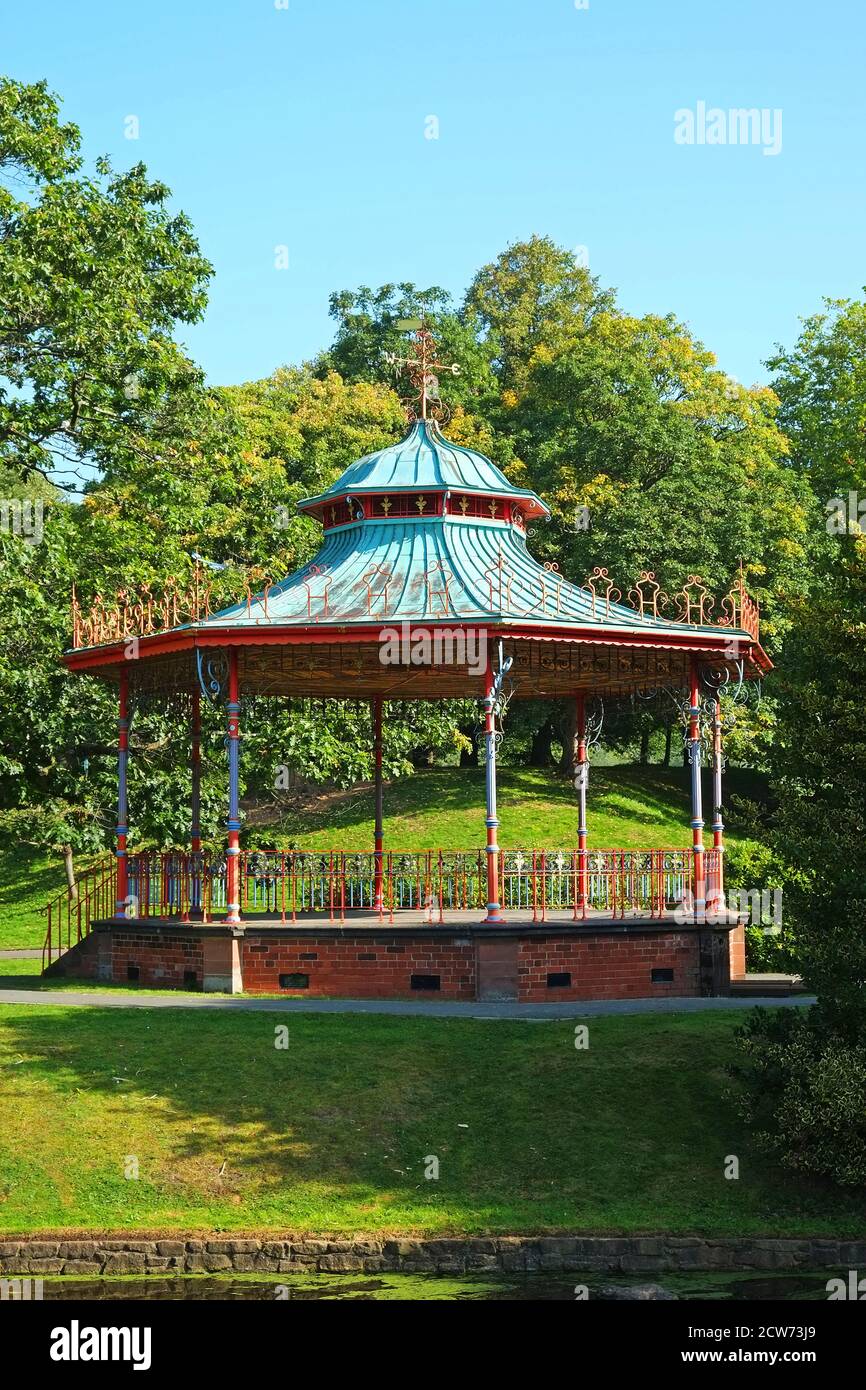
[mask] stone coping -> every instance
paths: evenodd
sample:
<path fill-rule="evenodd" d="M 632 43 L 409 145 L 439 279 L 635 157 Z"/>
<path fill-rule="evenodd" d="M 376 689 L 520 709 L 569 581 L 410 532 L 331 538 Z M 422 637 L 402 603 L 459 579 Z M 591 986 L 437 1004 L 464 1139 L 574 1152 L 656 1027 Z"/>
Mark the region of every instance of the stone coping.
<path fill-rule="evenodd" d="M 92 932 L 169 934 L 241 938 L 261 932 L 272 938 L 301 940 L 316 937 L 327 940 L 351 939 L 359 935 L 391 942 L 408 938 L 441 941 L 463 938 L 486 940 L 517 938 L 535 941 L 553 938 L 591 938 L 597 936 L 619 936 L 685 934 L 702 934 L 713 931 L 730 932 L 739 925 L 739 919 L 711 924 L 677 923 L 671 918 L 639 920 L 605 919 L 575 923 L 571 918 L 562 921 L 518 922 L 500 927 L 485 926 L 475 918 L 464 922 L 446 921 L 442 924 L 415 923 L 391 924 L 366 915 L 354 920 L 348 916 L 343 924 L 316 921 L 283 923 L 277 918 L 263 919 L 249 918 L 232 925 L 221 922 L 184 922 L 175 918 L 103 919 L 92 922 Z"/>
<path fill-rule="evenodd" d="M 475 1271 L 639 1273 L 681 1271 L 777 1271 L 866 1268 L 866 1240 L 806 1237 L 786 1238 L 671 1236 L 520 1236 L 437 1238 L 395 1238 L 366 1236 L 338 1239 L 305 1234 L 238 1237 L 203 1233 L 195 1237 L 152 1234 L 143 1236 L 61 1238 L 38 1235 L 0 1239 L 0 1275 L 91 1275 L 227 1273 L 399 1272 L 460 1273 Z"/>

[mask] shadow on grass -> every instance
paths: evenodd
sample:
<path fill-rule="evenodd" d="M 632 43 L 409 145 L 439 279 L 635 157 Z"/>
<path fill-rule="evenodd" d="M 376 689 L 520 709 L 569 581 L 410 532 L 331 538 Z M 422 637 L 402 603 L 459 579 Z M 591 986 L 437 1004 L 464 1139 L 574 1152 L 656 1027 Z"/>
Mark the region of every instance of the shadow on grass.
<path fill-rule="evenodd" d="M 0 1106 L 0 1221 L 6 1229 L 58 1226 L 279 1226 L 297 1229 L 653 1231 L 788 1234 L 850 1234 L 859 1227 L 859 1204 L 827 1189 L 788 1180 L 755 1154 L 726 1094 L 734 1023 L 718 1015 L 593 1019 L 589 1050 L 576 1050 L 573 1025 L 361 1017 L 129 1011 L 0 1005 L 0 1022 L 8 1068 Z M 741 1179 L 726 1182 L 723 1169 L 730 1153 L 740 1156 Z M 122 1176 L 130 1154 L 140 1163 L 139 1181 Z M 288 1047 L 274 1046 L 282 1022 L 288 1026 Z M 424 1178 L 434 1157 L 440 1167 L 438 1180 Z"/>

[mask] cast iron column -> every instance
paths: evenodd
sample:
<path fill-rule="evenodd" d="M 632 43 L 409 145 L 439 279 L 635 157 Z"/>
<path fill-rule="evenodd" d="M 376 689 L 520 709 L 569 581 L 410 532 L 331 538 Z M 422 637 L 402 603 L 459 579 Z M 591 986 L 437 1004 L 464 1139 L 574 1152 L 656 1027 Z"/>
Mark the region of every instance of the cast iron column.
<path fill-rule="evenodd" d="M 128 711 L 129 671 L 125 668 L 120 672 L 118 730 L 118 813 L 116 831 L 116 856 L 117 864 L 116 887 L 116 918 L 126 918 L 128 902 L 128 877 L 127 846 L 128 828 L 127 781 L 129 720 Z"/>
<path fill-rule="evenodd" d="M 374 823 L 374 910 L 382 915 L 384 906 L 383 891 L 383 791 L 382 768 L 382 696 L 374 696 L 372 703 L 372 711 L 374 759 L 375 816 Z"/>
<path fill-rule="evenodd" d="M 712 730 L 713 734 L 713 820 L 712 825 L 714 849 L 716 853 L 717 865 L 717 886 L 714 896 L 713 906 L 720 910 L 725 907 L 724 887 L 724 830 L 722 800 L 722 728 L 720 699 L 715 700 Z"/>
<path fill-rule="evenodd" d="M 227 825 L 228 838 L 226 882 L 227 908 L 226 922 L 230 924 L 240 924 L 240 915 L 239 832 L 240 828 L 239 795 L 239 717 L 240 713 L 237 652 L 233 647 L 229 652 L 229 669 L 227 715 L 227 736 L 229 775 L 229 803 Z"/>
<path fill-rule="evenodd" d="M 586 737 L 585 694 L 581 692 L 576 695 L 577 725 L 576 733 L 577 738 L 576 786 L 578 793 L 578 906 L 585 909 L 587 901 L 587 835 L 586 804 L 588 773 L 588 763 Z"/>
<path fill-rule="evenodd" d="M 693 837 L 693 884 L 695 921 L 702 922 L 705 916 L 706 900 L 705 856 L 703 842 L 703 827 L 701 777 L 701 749 L 699 720 L 700 710 L 700 684 L 697 660 L 692 657 L 690 667 L 690 698 L 688 744 L 688 756 L 691 779 L 691 804 L 692 814 L 691 825 Z"/>
<path fill-rule="evenodd" d="M 499 889 L 499 849 L 497 839 L 498 820 L 497 813 L 496 771 L 495 697 L 494 678 L 489 658 L 486 673 L 486 693 L 483 701 L 486 753 L 487 900 L 487 914 L 482 924 L 491 925 L 505 925 L 498 897 Z"/>
<path fill-rule="evenodd" d="M 191 779 L 191 816 L 190 839 L 192 858 L 190 877 L 190 899 L 189 908 L 190 916 L 194 919 L 200 919 L 202 906 L 201 897 L 201 809 L 200 787 L 201 783 L 201 700 L 200 691 L 197 686 L 191 693 L 191 734 L 190 757 Z"/>

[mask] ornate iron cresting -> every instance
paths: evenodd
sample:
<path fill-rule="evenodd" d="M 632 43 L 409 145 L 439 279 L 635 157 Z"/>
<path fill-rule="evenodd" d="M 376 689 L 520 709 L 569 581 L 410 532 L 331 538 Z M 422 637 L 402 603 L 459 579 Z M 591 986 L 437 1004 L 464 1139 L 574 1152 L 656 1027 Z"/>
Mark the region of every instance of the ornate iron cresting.
<path fill-rule="evenodd" d="M 690 574 L 682 588 L 672 595 L 663 590 L 652 570 L 642 570 L 632 587 L 628 589 L 625 602 L 643 618 L 664 621 L 675 621 L 690 625 L 727 627 L 748 633 L 755 641 L 759 640 L 760 616 L 759 604 L 748 594 L 741 565 L 736 582 L 718 604 L 699 575 Z M 611 603 L 619 602 L 619 593 L 605 570 L 597 567 L 584 585 L 593 596 L 593 614 L 597 612 L 596 605 L 606 618 L 610 616 Z"/>
<path fill-rule="evenodd" d="M 610 577 L 607 568 L 596 567 L 586 581 L 584 586 L 591 595 L 592 614 L 594 618 L 601 616 L 610 617 L 612 605 L 620 602 L 622 597 L 621 592 Z"/>
<path fill-rule="evenodd" d="M 407 586 L 402 568 L 374 561 L 348 589 L 327 563 L 313 562 L 297 578 L 300 601 L 287 620 L 271 601 L 285 594 L 286 584 L 274 585 L 267 579 L 254 591 L 252 571 L 243 587 L 245 598 L 232 612 L 232 619 L 252 625 L 287 622 L 330 623 L 368 618 L 478 618 L 478 598 L 469 595 L 460 575 L 440 559 L 427 564 L 415 583 Z M 605 567 L 597 566 L 585 582 L 584 591 L 593 621 L 623 623 L 632 609 L 643 623 L 673 623 L 731 630 L 725 656 L 737 664 L 747 637 L 759 641 L 759 608 L 746 591 L 742 571 L 731 591 L 719 601 L 694 573 L 673 597 L 661 588 L 653 570 L 642 570 L 623 602 L 621 591 Z M 211 584 L 198 564 L 191 583 L 183 589 L 172 579 L 158 595 L 145 584 L 138 591 L 122 590 L 111 603 L 98 594 L 86 615 L 74 589 L 72 599 L 73 646 L 79 648 L 132 640 L 211 618 Z M 581 591 L 563 579 L 554 561 L 527 573 L 518 570 L 500 547 L 479 575 L 482 601 L 489 613 L 521 619 L 543 618 L 580 620 Z"/>
<path fill-rule="evenodd" d="M 154 591 L 149 584 L 142 584 L 137 590 L 122 588 L 112 600 L 97 593 L 89 610 L 82 609 L 73 585 L 71 605 L 73 638 L 73 648 L 89 647 L 165 631 L 185 622 L 196 622 L 210 617 L 212 585 L 197 561 L 192 577 L 185 586 L 175 578 L 169 579 L 160 591 Z"/>

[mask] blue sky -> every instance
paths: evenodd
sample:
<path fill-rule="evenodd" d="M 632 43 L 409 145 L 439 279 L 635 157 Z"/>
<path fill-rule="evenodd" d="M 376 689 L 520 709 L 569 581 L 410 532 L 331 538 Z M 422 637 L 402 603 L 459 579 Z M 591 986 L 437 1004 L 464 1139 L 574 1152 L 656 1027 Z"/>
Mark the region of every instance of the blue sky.
<path fill-rule="evenodd" d="M 194 0 L 41 0 L 4 17 L 1 69 L 19 79 L 47 78 L 84 134 L 88 157 L 107 152 L 122 167 L 142 158 L 188 213 L 217 272 L 206 320 L 181 335 L 214 382 L 246 381 L 310 356 L 332 336 L 326 300 L 330 290 L 405 279 L 462 293 L 474 271 L 514 240 L 539 231 L 570 248 L 587 247 L 590 267 L 632 313 L 674 311 L 743 383 L 767 379 L 761 363 L 776 342 L 793 342 L 799 317 L 820 308 L 821 297 L 859 296 L 866 280 L 864 146 L 866 127 L 866 22 L 862 0 L 725 0 L 590 0 L 587 9 L 567 0 Z M 767 155 L 760 144 L 677 144 L 674 113 L 707 107 L 782 110 L 781 151 Z M 288 247 L 288 269 L 275 269 L 276 246 Z M 139 139 L 124 138 L 129 115 L 139 118 Z M 424 138 L 432 115 L 439 121 L 438 139 Z"/>

